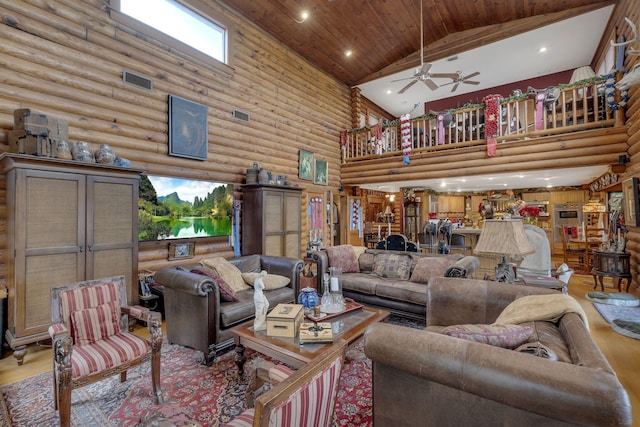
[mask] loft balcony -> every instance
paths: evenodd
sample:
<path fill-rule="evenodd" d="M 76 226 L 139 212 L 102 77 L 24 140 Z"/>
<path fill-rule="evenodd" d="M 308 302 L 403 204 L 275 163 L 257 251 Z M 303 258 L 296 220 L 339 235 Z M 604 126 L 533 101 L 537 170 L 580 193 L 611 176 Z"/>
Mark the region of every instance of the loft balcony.
<path fill-rule="evenodd" d="M 470 105 L 438 114 L 431 114 L 410 120 L 411 150 L 408 164 L 403 164 L 401 125 L 399 120 L 381 126 L 381 138 L 377 138 L 377 127 L 357 129 L 350 131 L 342 151 L 342 176 L 344 185 L 356 185 L 431 178 L 440 178 L 488 173 L 499 169 L 503 171 L 534 170 L 592 165 L 606 165 L 616 163 L 619 156 L 626 153 L 627 134 L 622 110 L 607 102 L 604 78 L 556 89 L 546 95 L 547 99 L 540 102 L 526 94 L 499 100 L 495 155 L 488 156 L 486 134 L 488 120 L 485 105 Z"/>

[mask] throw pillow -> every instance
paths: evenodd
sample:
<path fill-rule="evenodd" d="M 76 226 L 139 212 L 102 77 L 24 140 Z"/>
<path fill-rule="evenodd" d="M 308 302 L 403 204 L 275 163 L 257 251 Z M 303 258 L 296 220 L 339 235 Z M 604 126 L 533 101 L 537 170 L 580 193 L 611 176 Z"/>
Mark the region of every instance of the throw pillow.
<path fill-rule="evenodd" d="M 223 257 L 215 257 L 202 260 L 200 264 L 211 268 L 217 271 L 217 272 L 231 287 L 236 293 L 250 288 L 243 279 L 240 270 Z"/>
<path fill-rule="evenodd" d="M 453 262 L 447 257 L 437 257 L 423 257 L 419 258 L 411 274 L 410 281 L 420 283 L 427 284 L 431 277 L 443 277 L 448 267 Z"/>
<path fill-rule="evenodd" d="M 374 254 L 370 253 L 364 253 L 359 256 L 358 260 L 360 272 L 371 272 L 373 268 L 374 258 Z"/>
<path fill-rule="evenodd" d="M 326 248 L 328 258 L 330 267 L 342 268 L 342 273 L 359 272 L 359 265 L 352 245 L 340 245 L 336 246 L 331 246 Z"/>
<path fill-rule="evenodd" d="M 374 263 L 372 269 L 372 273 L 381 277 L 398 279 L 403 280 L 408 280 L 410 276 L 412 259 L 410 255 L 400 254 L 376 254 L 374 258 Z"/>
<path fill-rule="evenodd" d="M 119 317 L 120 307 L 116 301 L 98 305 L 99 306 L 71 312 L 71 320 L 74 343 L 79 346 L 88 345 L 112 336 L 119 332 Z"/>
<path fill-rule="evenodd" d="M 529 326 L 515 325 L 499 325 L 495 324 L 491 325 L 481 324 L 466 324 L 462 325 L 454 325 L 443 328 L 441 333 L 450 336 L 509 349 L 514 349 L 529 341 L 533 332 L 533 328 Z"/>
<path fill-rule="evenodd" d="M 237 302 L 239 299 L 236 293 L 233 289 L 221 276 L 217 271 L 208 267 L 204 266 L 200 266 L 192 269 L 191 272 L 194 273 L 204 275 L 212 279 L 212 281 L 218 285 L 220 296 L 220 300 L 228 302 Z"/>
<path fill-rule="evenodd" d="M 366 251 L 367 247 L 365 246 L 352 246 L 353 248 L 356 259 L 357 259 Z"/>
<path fill-rule="evenodd" d="M 270 290 L 282 288 L 286 286 L 290 283 L 290 278 L 284 276 L 273 274 L 267 274 L 263 278 L 263 282 L 265 286 L 265 290 Z M 241 274 L 246 283 L 252 286 L 257 278 L 261 277 L 261 273 L 250 272 L 246 272 Z"/>

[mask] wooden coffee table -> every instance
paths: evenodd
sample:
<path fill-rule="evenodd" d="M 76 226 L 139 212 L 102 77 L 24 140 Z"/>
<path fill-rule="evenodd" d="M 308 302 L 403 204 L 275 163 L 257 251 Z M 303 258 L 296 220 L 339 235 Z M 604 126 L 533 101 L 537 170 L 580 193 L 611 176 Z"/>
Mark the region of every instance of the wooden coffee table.
<path fill-rule="evenodd" d="M 246 360 L 245 349 L 249 348 L 293 367 L 298 368 L 309 362 L 324 349 L 332 344 L 317 344 L 313 343 L 299 344 L 298 338 L 272 337 L 266 335 L 266 331 L 254 332 L 253 327 L 253 321 L 249 321 L 233 330 L 236 347 L 236 363 L 238 367 L 239 375 L 243 375 Z M 372 308 L 364 307 L 363 308 L 328 320 L 332 325 L 334 333 L 334 340 L 341 338 L 351 344 L 363 335 L 368 326 L 384 319 L 389 316 L 389 312 Z"/>

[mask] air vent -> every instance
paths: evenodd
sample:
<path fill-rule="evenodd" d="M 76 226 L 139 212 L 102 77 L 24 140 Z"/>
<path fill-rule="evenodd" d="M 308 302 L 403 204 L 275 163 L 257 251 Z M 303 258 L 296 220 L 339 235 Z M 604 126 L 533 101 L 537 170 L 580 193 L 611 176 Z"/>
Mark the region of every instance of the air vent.
<path fill-rule="evenodd" d="M 241 121 L 248 122 L 250 121 L 250 118 L 249 113 L 247 113 L 237 110 L 233 110 L 233 117 L 236 119 Z"/>
<path fill-rule="evenodd" d="M 447 58 L 447 61 L 450 62 L 458 60 L 458 56 L 457 55 Z"/>
<path fill-rule="evenodd" d="M 127 70 L 123 70 L 123 82 L 136 87 L 151 91 L 153 86 L 152 80 L 148 78 L 132 72 Z"/>

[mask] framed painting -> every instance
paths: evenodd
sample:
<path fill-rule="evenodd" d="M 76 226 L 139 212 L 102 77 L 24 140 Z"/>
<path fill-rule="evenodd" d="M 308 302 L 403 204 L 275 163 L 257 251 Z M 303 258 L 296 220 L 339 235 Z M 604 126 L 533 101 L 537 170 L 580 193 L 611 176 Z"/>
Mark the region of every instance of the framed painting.
<path fill-rule="evenodd" d="M 327 185 L 328 181 L 328 166 L 326 161 L 316 160 L 315 159 L 314 176 L 314 184 Z"/>
<path fill-rule="evenodd" d="M 640 209 L 640 201 L 638 197 L 638 178 L 634 177 L 623 181 L 622 185 L 624 214 L 625 216 L 625 224 L 636 227 L 640 226 L 640 222 L 638 216 Z"/>
<path fill-rule="evenodd" d="M 183 242 L 169 243 L 168 260 L 185 259 L 193 258 L 195 253 L 195 241 L 190 241 L 188 242 Z"/>
<path fill-rule="evenodd" d="M 189 158 L 201 160 L 207 160 L 208 144 L 207 106 L 169 94 L 169 155 Z"/>
<path fill-rule="evenodd" d="M 306 180 L 314 180 L 314 153 L 304 150 L 300 150 L 299 157 L 299 178 Z"/>

